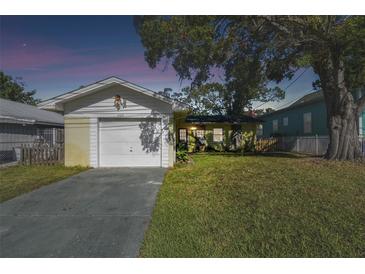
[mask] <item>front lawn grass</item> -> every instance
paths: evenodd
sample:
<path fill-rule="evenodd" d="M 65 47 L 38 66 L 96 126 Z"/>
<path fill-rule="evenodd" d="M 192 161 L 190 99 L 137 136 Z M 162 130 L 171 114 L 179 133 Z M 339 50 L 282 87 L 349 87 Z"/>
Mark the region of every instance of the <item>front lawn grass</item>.
<path fill-rule="evenodd" d="M 83 167 L 66 167 L 62 165 L 46 166 L 23 166 L 19 165 L 0 169 L 0 202 L 5 201 L 17 196 L 31 191 L 40 187 L 60 180 L 70 176 L 78 173 L 87 169 Z"/>
<path fill-rule="evenodd" d="M 159 193 L 151 224 L 146 234 L 140 256 L 145 257 L 365 257 L 365 165 L 360 163 L 334 162 L 311 158 L 219 155 L 194 155 L 193 164 L 179 165 L 169 170 Z"/>

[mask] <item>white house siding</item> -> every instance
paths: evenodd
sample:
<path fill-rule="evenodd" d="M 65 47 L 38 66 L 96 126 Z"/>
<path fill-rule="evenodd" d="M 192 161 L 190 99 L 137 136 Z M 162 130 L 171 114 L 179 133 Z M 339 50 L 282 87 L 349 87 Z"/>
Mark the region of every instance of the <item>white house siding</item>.
<path fill-rule="evenodd" d="M 98 151 L 98 134 L 98 119 L 96 118 L 90 118 L 90 155 L 90 166 L 93 167 L 97 167 L 99 166 Z"/>
<path fill-rule="evenodd" d="M 99 131 L 98 127 L 100 119 L 115 118 L 127 119 L 130 118 L 152 118 L 161 119 L 162 132 L 161 145 L 161 166 L 166 167 L 173 165 L 174 158 L 171 162 L 170 157 L 174 157 L 172 150 L 173 144 L 169 139 L 169 122 L 172 117 L 172 106 L 169 104 L 160 100 L 119 85 L 115 85 L 85 96 L 75 99 L 64 104 L 64 110 L 65 118 L 90 118 L 90 166 L 95 167 L 99 167 L 99 139 L 98 141 Z M 120 95 L 124 103 L 124 107 L 118 111 L 114 106 L 114 95 Z"/>
<path fill-rule="evenodd" d="M 164 116 L 161 120 L 162 132 L 162 139 L 161 137 L 162 146 L 161 165 L 165 167 L 169 166 L 169 118 L 168 116 Z"/>
<path fill-rule="evenodd" d="M 76 99 L 65 104 L 64 114 L 70 116 L 102 117 L 104 118 L 109 117 L 122 117 L 126 118 L 130 117 L 134 118 L 157 117 L 161 117 L 162 114 L 168 114 L 172 113 L 172 109 L 171 105 L 155 98 L 121 86 L 116 85 L 86 96 Z M 114 95 L 120 95 L 125 103 L 125 107 L 118 112 L 114 106 Z"/>

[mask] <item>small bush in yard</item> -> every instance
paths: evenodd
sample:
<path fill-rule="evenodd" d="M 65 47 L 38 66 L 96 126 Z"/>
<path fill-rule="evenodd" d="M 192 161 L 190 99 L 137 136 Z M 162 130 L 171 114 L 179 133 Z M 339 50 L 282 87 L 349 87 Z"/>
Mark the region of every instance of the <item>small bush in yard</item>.
<path fill-rule="evenodd" d="M 255 144 L 254 140 L 255 140 L 253 132 L 245 132 L 241 134 L 240 147 L 241 152 L 253 152 L 255 149 Z"/>
<path fill-rule="evenodd" d="M 178 148 L 177 149 L 176 155 L 177 161 L 182 162 L 188 162 L 189 158 L 188 156 L 188 152 L 186 148 L 183 144 L 179 144 Z"/>

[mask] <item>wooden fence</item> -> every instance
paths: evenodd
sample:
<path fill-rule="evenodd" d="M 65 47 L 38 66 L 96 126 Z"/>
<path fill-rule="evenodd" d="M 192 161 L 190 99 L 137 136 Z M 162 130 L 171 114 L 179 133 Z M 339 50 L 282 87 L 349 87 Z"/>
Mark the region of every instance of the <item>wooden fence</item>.
<path fill-rule="evenodd" d="M 258 152 L 274 152 L 279 150 L 279 139 L 277 138 L 268 138 L 266 139 L 257 139 L 255 143 L 255 150 Z"/>
<path fill-rule="evenodd" d="M 25 165 L 47 165 L 64 164 L 64 145 L 46 146 L 40 146 L 22 145 L 20 151 L 20 164 Z"/>

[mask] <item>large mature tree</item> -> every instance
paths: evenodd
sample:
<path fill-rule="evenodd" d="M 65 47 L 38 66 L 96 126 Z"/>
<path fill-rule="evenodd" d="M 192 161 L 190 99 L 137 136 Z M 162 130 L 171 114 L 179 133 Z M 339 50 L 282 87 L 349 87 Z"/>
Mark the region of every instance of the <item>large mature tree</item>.
<path fill-rule="evenodd" d="M 227 113 L 227 109 L 230 109 L 231 95 L 223 84 L 217 83 L 208 83 L 203 85 L 199 86 L 192 87 L 188 86 L 181 89 L 181 91 L 174 91 L 170 88 L 166 88 L 158 93 L 165 96 L 179 101 L 189 106 L 192 113 L 197 114 L 205 115 L 210 114 L 217 114 L 222 115 Z"/>
<path fill-rule="evenodd" d="M 359 98 L 355 96 L 357 90 L 365 88 L 365 17 L 361 16 L 264 16 L 260 17 L 252 17 L 248 19 L 247 27 L 252 35 L 251 38 L 258 47 L 266 48 L 266 52 L 262 57 L 262 62 L 267 64 L 266 76 L 272 80 L 280 81 L 300 67 L 311 66 L 320 79 L 314 84 L 323 90 L 327 111 L 327 119 L 330 141 L 325 158 L 330 159 L 351 160 L 361 157 L 361 150 L 358 138 L 359 134 L 358 118 L 365 105 L 365 95 Z"/>
<path fill-rule="evenodd" d="M 243 39 L 237 39 L 241 36 L 240 29 L 234 29 L 227 35 L 227 24 L 225 17 L 205 16 L 140 16 L 135 18 L 135 24 L 146 50 L 145 58 L 151 68 L 155 68 L 159 62 L 170 62 L 181 80 L 191 80 L 191 85 L 183 89 L 181 93 L 183 100 L 191 105 L 194 111 L 200 113 L 209 113 L 233 115 L 233 116 L 243 114 L 251 105 L 253 100 L 264 101 L 284 98 L 284 92 L 278 88 L 267 88 L 268 78 L 260 72 L 263 65 L 260 61 L 260 52 L 246 47 L 243 43 Z"/>
<path fill-rule="evenodd" d="M 225 77 L 221 83 L 227 91 L 225 97 L 229 99 L 225 104 L 227 114 L 240 114 L 254 100 L 273 100 L 282 96 L 282 89 L 267 89 L 268 82 L 273 80 L 279 82 L 285 79 L 291 79 L 296 71 L 302 67 L 312 67 L 319 77 L 319 81 L 314 84 L 323 90 L 327 108 L 330 142 L 326 155 L 327 159 L 353 159 L 361 157 L 360 145 L 358 139 L 358 117 L 365 104 L 365 96 L 355 99 L 352 91 L 364 87 L 365 75 L 365 17 L 357 16 L 194 16 L 136 17 L 136 25 L 144 46 L 146 60 L 152 68 L 162 61 L 171 61 L 172 65 L 181 79 L 188 79 L 192 81 L 192 89 L 203 86 L 211 81 L 215 68 L 224 71 Z"/>
<path fill-rule="evenodd" d="M 27 104 L 35 105 L 40 101 L 39 99 L 35 99 L 34 96 L 36 92 L 35 90 L 29 91 L 25 91 L 25 84 L 20 80 L 22 79 L 13 79 L 12 77 L 5 74 L 1 71 L 0 72 L 0 98 L 2 98 Z"/>

